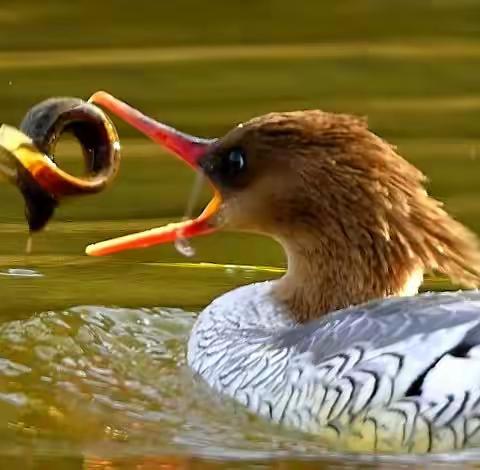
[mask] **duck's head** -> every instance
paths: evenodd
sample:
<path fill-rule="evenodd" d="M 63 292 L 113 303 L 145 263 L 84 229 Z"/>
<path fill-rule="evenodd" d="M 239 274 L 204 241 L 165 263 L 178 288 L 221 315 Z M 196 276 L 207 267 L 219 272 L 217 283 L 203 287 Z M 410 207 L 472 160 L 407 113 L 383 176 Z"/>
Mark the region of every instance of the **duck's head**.
<path fill-rule="evenodd" d="M 425 271 L 437 271 L 466 286 L 472 287 L 480 283 L 480 254 L 475 236 L 443 210 L 440 203 L 428 195 L 423 186 L 425 179 L 421 172 L 397 154 L 392 146 L 368 130 L 365 120 L 347 115 L 328 113 L 316 110 L 266 114 L 237 126 L 220 139 L 212 140 L 197 139 L 155 122 L 105 93 L 98 93 L 92 99 L 119 115 L 207 176 L 215 190 L 215 197 L 197 219 L 93 245 L 86 250 L 90 255 L 99 255 L 173 240 L 180 234 L 189 237 L 223 228 L 267 234 L 277 240 L 285 249 L 288 261 L 288 273 L 276 283 L 275 294 L 282 301 L 288 303 L 298 320 L 303 321 L 335 309 L 380 297 L 416 293 Z"/>

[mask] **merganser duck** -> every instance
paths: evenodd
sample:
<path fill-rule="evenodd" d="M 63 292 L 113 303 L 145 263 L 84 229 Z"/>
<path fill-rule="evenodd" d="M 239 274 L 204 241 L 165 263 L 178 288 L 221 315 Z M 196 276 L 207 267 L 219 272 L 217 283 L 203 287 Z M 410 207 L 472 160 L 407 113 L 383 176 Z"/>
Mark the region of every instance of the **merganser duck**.
<path fill-rule="evenodd" d="M 217 298 L 200 313 L 188 342 L 188 363 L 215 391 L 233 398 L 253 412 L 283 425 L 318 435 L 328 444 L 352 450 L 424 452 L 450 450 L 480 445 L 480 292 L 468 291 L 417 294 L 425 272 L 436 271 L 467 287 L 476 287 L 480 281 L 480 251 L 475 235 L 446 213 L 439 202 L 425 192 L 423 174 L 396 153 L 395 149 L 368 129 L 364 119 L 314 110 L 268 114 L 238 125 L 220 139 L 209 140 L 193 137 L 157 122 L 106 93 L 98 92 L 90 100 L 114 112 L 206 176 L 214 188 L 215 196 L 198 218 L 88 246 L 88 255 L 102 255 L 208 233 L 222 227 L 265 234 L 277 240 L 287 252 L 288 271 L 281 279 L 240 287 Z"/>

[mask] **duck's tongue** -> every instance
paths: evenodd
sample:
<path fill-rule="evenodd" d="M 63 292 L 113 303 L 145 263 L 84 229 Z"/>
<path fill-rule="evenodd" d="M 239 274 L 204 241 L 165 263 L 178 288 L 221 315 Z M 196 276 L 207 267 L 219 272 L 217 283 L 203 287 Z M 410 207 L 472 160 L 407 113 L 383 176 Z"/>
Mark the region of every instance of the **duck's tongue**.
<path fill-rule="evenodd" d="M 148 117 L 125 103 L 104 92 L 97 92 L 89 100 L 106 108 L 170 151 L 198 171 L 199 167 L 198 163 L 201 157 L 206 154 L 214 140 L 203 139 L 188 135 Z M 216 190 L 213 198 L 199 217 L 171 224 L 161 227 L 89 245 L 86 249 L 87 255 L 98 256 L 111 254 L 129 249 L 146 247 L 162 243 L 171 242 L 179 238 L 188 238 L 209 233 L 215 230 L 214 217 L 220 208 L 222 200 L 219 194 Z"/>

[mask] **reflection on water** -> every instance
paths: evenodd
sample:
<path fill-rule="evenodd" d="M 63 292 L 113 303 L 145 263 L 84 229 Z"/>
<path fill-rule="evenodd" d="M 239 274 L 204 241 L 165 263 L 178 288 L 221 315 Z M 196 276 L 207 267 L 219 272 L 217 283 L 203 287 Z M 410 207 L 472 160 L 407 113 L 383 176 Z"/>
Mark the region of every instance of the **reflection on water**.
<path fill-rule="evenodd" d="M 37 441 L 58 442 L 79 445 L 86 449 L 103 449 L 116 453 L 152 454 L 161 449 L 161 454 L 186 455 L 202 455 L 206 458 L 263 459 L 267 457 L 282 457 L 288 453 L 314 455 L 322 452 L 322 445 L 309 437 L 283 431 L 248 414 L 242 407 L 211 394 L 203 384 L 194 381 L 185 363 L 185 345 L 195 315 L 179 309 L 133 309 L 84 306 L 57 312 L 52 311 L 40 313 L 29 319 L 6 322 L 0 327 L 0 349 L 3 353 L 0 362 L 0 413 L 3 418 L 0 428 L 1 442 L 23 442 L 33 438 Z"/>
<path fill-rule="evenodd" d="M 40 277 L 43 275 L 37 271 L 31 269 L 13 268 L 9 268 L 4 272 L 0 272 L 0 275 L 4 276 L 19 277 Z"/>
<path fill-rule="evenodd" d="M 25 255 L 26 230 L 21 199 L 13 187 L 0 185 L 0 468 L 166 469 L 217 468 L 425 468 L 448 468 L 454 456 L 445 456 L 433 464 L 429 458 L 392 459 L 329 454 L 317 438 L 288 432 L 255 418 L 231 402 L 214 396 L 191 376 L 185 364 L 185 343 L 197 312 L 215 296 L 238 285 L 279 276 L 285 263 L 281 250 L 273 241 L 245 234 L 218 234 L 192 241 L 196 254 L 190 265 L 171 245 L 91 260 L 82 254 L 86 244 L 181 219 L 194 177 L 186 167 L 119 122 L 123 153 L 122 167 L 115 185 L 103 194 L 62 204 L 47 231 L 35 236 L 32 255 Z M 207 4 L 186 0 L 154 3 L 148 0 L 105 2 L 23 1 L 0 5 L 0 122 L 17 125 L 25 111 L 39 100 L 56 95 L 87 97 L 101 88 L 188 132 L 207 137 L 218 136 L 240 121 L 269 111 L 315 108 L 368 115 L 371 127 L 431 177 L 430 192 L 446 202 L 449 210 L 475 230 L 480 231 L 479 97 L 480 47 L 478 36 L 480 6 L 470 0 L 421 2 L 345 1 L 316 2 L 212 0 Z M 60 145 L 59 165 L 78 173 L 82 167 L 77 146 L 68 140 Z M 193 212 L 197 214 L 210 198 L 205 188 Z M 448 288 L 441 280 L 429 280 L 428 288 Z"/>

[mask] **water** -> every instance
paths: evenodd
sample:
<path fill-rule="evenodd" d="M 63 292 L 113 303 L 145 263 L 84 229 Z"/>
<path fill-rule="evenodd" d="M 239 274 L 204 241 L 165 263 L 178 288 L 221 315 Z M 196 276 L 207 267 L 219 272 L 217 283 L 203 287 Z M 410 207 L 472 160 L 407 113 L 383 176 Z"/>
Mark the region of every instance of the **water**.
<path fill-rule="evenodd" d="M 251 235 L 222 233 L 192 241 L 196 256 L 187 260 L 170 245 L 94 259 L 82 255 L 86 244 L 181 219 L 195 178 L 189 169 L 126 126 L 118 122 L 123 151 L 122 167 L 114 186 L 101 195 L 65 202 L 45 232 L 34 237 L 32 255 L 25 255 L 27 236 L 20 197 L 11 186 L 0 185 L 0 468 L 46 468 L 364 468 L 447 467 L 460 458 L 464 468 L 474 467 L 479 455 L 397 458 L 335 454 L 324 448 L 318 439 L 280 429 L 248 414 L 241 407 L 213 395 L 191 376 L 185 364 L 185 343 L 197 312 L 217 295 L 238 285 L 280 276 L 285 263 L 282 251 L 273 241 Z M 0 6 L 0 122 L 16 125 L 30 105 L 55 94 L 86 97 L 102 88 L 183 130 L 207 137 L 219 136 L 238 122 L 268 111 L 315 108 L 368 115 L 373 130 L 398 146 L 399 151 L 431 177 L 430 192 L 445 201 L 451 213 L 480 233 L 479 138 L 480 7 L 473 1 L 389 2 L 387 7 L 381 0 L 332 2 L 242 1 L 199 3 L 187 0 L 154 4 L 148 0 L 105 2 L 22 1 Z M 58 163 L 72 172 L 81 173 L 81 162 L 75 142 L 67 140 L 59 148 Z M 197 215 L 211 197 L 205 187 L 193 211 Z M 429 279 L 427 288 L 447 288 L 444 281 Z"/>

